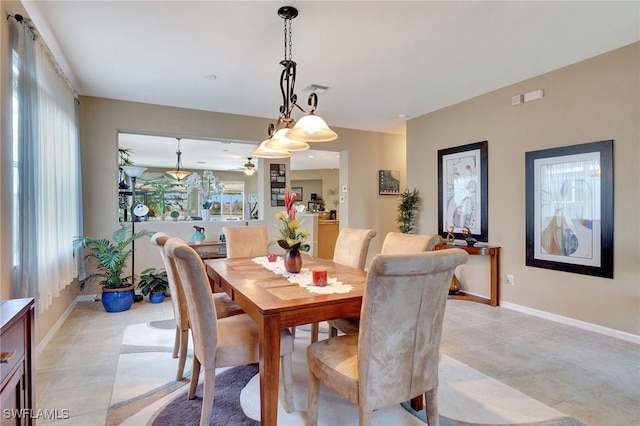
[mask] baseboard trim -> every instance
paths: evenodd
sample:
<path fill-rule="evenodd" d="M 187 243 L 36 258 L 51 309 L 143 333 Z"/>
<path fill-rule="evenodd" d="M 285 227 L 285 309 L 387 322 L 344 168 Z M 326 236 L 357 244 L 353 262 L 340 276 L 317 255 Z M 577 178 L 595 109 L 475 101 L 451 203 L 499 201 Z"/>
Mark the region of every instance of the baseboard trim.
<path fill-rule="evenodd" d="M 509 309 L 564 324 L 616 338 L 636 344 L 640 344 L 640 336 L 625 332 L 605 327 L 575 319 L 519 305 L 504 301 L 500 301 L 500 306 Z"/>
<path fill-rule="evenodd" d="M 55 324 L 51 327 L 47 333 L 36 347 L 36 360 L 40 355 L 41 353 L 59 330 L 62 326 L 73 310 L 75 308 L 78 301 L 78 297 L 76 297 L 69 305 L 65 311 L 58 319 Z"/>
<path fill-rule="evenodd" d="M 98 296 L 98 294 L 88 294 L 86 295 L 78 295 L 76 300 L 79 302 L 89 301 L 93 301 L 97 300 Z"/>

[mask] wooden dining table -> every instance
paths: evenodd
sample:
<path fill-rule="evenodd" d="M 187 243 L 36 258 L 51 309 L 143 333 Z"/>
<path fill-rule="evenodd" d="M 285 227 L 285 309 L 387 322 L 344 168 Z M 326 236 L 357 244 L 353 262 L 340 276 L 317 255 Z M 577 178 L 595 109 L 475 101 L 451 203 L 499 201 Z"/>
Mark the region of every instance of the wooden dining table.
<path fill-rule="evenodd" d="M 304 256 L 303 271 L 318 266 L 326 267 L 329 279 L 334 278 L 345 284 L 349 284 L 353 287 L 348 293 L 316 294 L 255 262 L 252 258 L 241 258 L 204 260 L 208 274 L 217 289 L 225 291 L 258 325 L 259 334 L 260 409 L 262 425 L 277 425 L 280 360 L 280 329 L 340 318 L 359 316 L 367 272 L 335 263 L 329 260 Z"/>

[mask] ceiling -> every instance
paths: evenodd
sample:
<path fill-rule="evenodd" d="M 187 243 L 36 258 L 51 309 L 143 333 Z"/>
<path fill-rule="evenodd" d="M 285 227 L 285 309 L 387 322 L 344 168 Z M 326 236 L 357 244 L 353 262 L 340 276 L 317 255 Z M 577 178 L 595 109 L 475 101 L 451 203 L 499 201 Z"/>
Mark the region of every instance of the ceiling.
<path fill-rule="evenodd" d="M 333 127 L 404 134 L 407 120 L 640 40 L 640 2 L 586 1 L 505 1 L 251 1 L 24 1 L 26 10 L 79 94 L 92 96 L 276 119 L 282 101 L 279 88 L 280 62 L 283 58 L 283 21 L 276 12 L 282 4 L 297 6 L 300 15 L 293 21 L 293 58 L 298 64 L 296 91 L 304 107 L 308 93 L 303 89 L 312 84 L 329 86 L 329 90 L 319 96 L 318 113 Z M 185 141 L 183 161 L 188 161 Z M 175 159 L 175 144 L 170 150 Z"/>

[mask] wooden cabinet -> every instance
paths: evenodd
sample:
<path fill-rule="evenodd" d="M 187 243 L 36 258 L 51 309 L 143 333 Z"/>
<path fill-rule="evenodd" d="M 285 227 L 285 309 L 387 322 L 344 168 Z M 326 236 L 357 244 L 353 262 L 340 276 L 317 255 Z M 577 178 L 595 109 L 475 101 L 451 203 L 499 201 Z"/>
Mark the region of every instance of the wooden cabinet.
<path fill-rule="evenodd" d="M 317 250 L 317 256 L 324 259 L 333 259 L 333 256 L 336 242 L 339 231 L 339 221 L 335 220 L 319 220 L 318 223 Z"/>
<path fill-rule="evenodd" d="M 0 301 L 0 415 L 2 419 L 2 424 L 29 425 L 34 423 L 31 418 L 31 414 L 35 412 L 35 357 L 34 342 L 35 338 L 34 321 L 34 302 L 33 298 Z"/>

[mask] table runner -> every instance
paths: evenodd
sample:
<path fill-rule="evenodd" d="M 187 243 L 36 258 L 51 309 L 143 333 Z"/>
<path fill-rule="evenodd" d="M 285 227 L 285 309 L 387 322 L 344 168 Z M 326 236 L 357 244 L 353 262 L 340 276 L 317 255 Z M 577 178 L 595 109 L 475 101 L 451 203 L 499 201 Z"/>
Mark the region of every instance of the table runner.
<path fill-rule="evenodd" d="M 284 277 L 290 282 L 295 283 L 313 293 L 320 294 L 347 293 L 353 289 L 352 285 L 343 283 L 336 278 L 328 276 L 327 285 L 321 287 L 313 285 L 311 272 L 309 268 L 302 268 L 300 272 L 296 274 L 286 271 L 283 259 L 280 255 L 275 262 L 270 262 L 266 256 L 261 256 L 251 259 L 256 263 L 275 273 Z"/>

